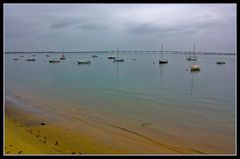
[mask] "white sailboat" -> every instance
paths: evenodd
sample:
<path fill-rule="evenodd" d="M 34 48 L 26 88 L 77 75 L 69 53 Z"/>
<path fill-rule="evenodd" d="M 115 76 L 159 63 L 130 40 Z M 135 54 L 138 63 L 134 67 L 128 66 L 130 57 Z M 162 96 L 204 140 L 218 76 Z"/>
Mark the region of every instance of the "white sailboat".
<path fill-rule="evenodd" d="M 159 64 L 164 64 L 168 63 L 168 60 L 167 59 L 163 59 L 162 56 L 163 48 L 163 44 L 161 44 L 161 59 L 159 60 Z"/>
<path fill-rule="evenodd" d="M 226 64 L 226 62 L 222 60 L 219 60 L 215 63 L 218 64 Z"/>
<path fill-rule="evenodd" d="M 192 56 L 190 56 L 191 51 L 189 49 L 189 56 L 187 58 L 188 61 L 197 61 L 197 58 Z"/>
<path fill-rule="evenodd" d="M 119 59 L 118 52 L 118 45 L 117 48 L 117 59 L 114 59 L 113 62 L 124 62 L 124 59 Z"/>
<path fill-rule="evenodd" d="M 66 59 L 63 53 L 63 48 L 62 50 L 62 57 L 61 55 L 60 60 L 65 60 Z"/>
<path fill-rule="evenodd" d="M 196 64 L 195 65 L 193 61 L 193 63 L 191 66 L 191 71 L 200 71 L 200 66 Z M 195 51 L 195 43 L 194 41 L 193 52 L 194 54 Z M 194 61 L 196 60 L 192 60 Z"/>
<path fill-rule="evenodd" d="M 16 55 L 16 49 L 14 50 L 15 52 L 14 51 L 14 56 L 13 60 L 19 60 L 18 56 L 17 58 Z"/>

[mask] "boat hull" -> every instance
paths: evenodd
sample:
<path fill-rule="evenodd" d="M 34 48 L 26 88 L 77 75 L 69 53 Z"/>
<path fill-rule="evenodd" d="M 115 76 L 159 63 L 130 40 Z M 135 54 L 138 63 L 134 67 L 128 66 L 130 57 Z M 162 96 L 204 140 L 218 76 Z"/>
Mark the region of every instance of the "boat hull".
<path fill-rule="evenodd" d="M 34 59 L 27 59 L 27 61 L 37 61 Z"/>
<path fill-rule="evenodd" d="M 200 71 L 200 67 L 198 66 L 191 66 L 191 71 Z"/>
<path fill-rule="evenodd" d="M 159 64 L 165 64 L 169 62 L 166 60 L 159 60 Z"/>
<path fill-rule="evenodd" d="M 77 64 L 90 64 L 92 62 L 90 61 L 78 61 Z"/>
<path fill-rule="evenodd" d="M 197 59 L 195 58 L 187 58 L 188 61 L 197 61 Z"/>
<path fill-rule="evenodd" d="M 226 64 L 226 62 L 221 61 L 219 61 L 215 63 L 219 64 Z"/>
<path fill-rule="evenodd" d="M 59 60 L 49 60 L 49 63 L 59 63 L 61 61 Z"/>
<path fill-rule="evenodd" d="M 124 62 L 124 59 L 114 59 L 113 62 Z"/>

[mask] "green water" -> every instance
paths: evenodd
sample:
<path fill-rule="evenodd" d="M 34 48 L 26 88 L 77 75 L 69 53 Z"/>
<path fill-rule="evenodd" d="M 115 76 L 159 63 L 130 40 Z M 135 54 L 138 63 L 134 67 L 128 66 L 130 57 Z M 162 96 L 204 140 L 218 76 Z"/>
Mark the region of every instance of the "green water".
<path fill-rule="evenodd" d="M 69 103 L 73 107 L 83 107 L 96 111 L 109 113 L 114 116 L 134 121 L 146 121 L 152 124 L 155 129 L 161 131 L 164 126 L 172 127 L 186 127 L 199 129 L 214 134 L 219 133 L 229 137 L 234 140 L 235 110 L 235 74 L 236 70 L 235 63 L 235 56 L 227 56 L 199 55 L 196 63 L 201 66 L 201 71 L 193 73 L 189 72 L 189 65 L 193 63 L 186 60 L 186 55 L 172 54 L 164 54 L 164 58 L 168 58 L 169 64 L 159 65 L 160 54 L 140 53 L 120 53 L 119 55 L 126 60 L 121 63 L 115 63 L 106 57 L 113 55 L 109 53 L 100 53 L 96 59 L 91 56 L 94 54 L 74 53 L 65 54 L 66 60 L 56 63 L 48 63 L 48 60 L 54 57 L 59 58 L 62 54 L 51 54 L 50 58 L 43 54 L 35 54 L 36 62 L 31 62 L 25 61 L 27 57 L 32 57 L 31 54 L 23 54 L 25 57 L 19 57 L 18 61 L 13 61 L 14 54 L 5 54 L 5 89 L 7 94 L 16 90 L 20 90 L 55 99 L 64 103 Z M 91 59 L 91 65 L 76 65 L 77 59 Z M 217 65 L 216 61 L 220 59 L 226 61 L 226 65 Z"/>

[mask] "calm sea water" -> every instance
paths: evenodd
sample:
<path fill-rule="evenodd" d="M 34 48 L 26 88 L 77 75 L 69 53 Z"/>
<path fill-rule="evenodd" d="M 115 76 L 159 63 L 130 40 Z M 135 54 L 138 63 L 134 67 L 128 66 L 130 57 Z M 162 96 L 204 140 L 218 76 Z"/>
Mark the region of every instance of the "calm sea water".
<path fill-rule="evenodd" d="M 193 73 L 189 72 L 189 65 L 193 63 L 186 60 L 186 55 L 172 54 L 164 54 L 163 56 L 169 60 L 169 64 L 159 65 L 160 54 L 140 53 L 120 53 L 120 56 L 126 60 L 121 63 L 115 63 L 107 57 L 115 54 L 107 53 L 98 53 L 96 59 L 91 56 L 95 54 L 75 53 L 64 54 L 67 58 L 59 63 L 49 63 L 48 60 L 52 58 L 59 58 L 62 54 L 51 54 L 51 57 L 46 57 L 45 53 L 35 55 L 36 61 L 34 62 L 26 61 L 26 58 L 32 57 L 32 54 L 21 54 L 25 56 L 21 58 L 19 53 L 15 56 L 20 57 L 18 61 L 13 60 L 14 54 L 5 54 L 5 87 L 6 93 L 20 90 L 55 99 L 64 103 L 69 103 L 74 107 L 80 106 L 96 111 L 109 113 L 116 117 L 122 118 L 134 121 L 146 121 L 152 124 L 156 129 L 168 131 L 167 126 L 183 127 L 194 128 L 214 134 L 219 133 L 234 140 L 235 110 L 235 56 L 199 55 L 196 63 L 201 66 L 201 71 Z M 76 65 L 77 59 L 87 59 L 91 60 L 91 65 Z M 220 59 L 226 61 L 226 65 L 217 65 L 216 61 Z"/>

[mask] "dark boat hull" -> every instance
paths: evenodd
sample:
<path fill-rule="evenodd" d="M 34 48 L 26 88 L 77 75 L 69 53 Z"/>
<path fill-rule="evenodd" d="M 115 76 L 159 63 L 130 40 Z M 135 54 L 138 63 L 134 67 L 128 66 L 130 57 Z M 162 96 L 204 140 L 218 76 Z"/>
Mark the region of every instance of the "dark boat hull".
<path fill-rule="evenodd" d="M 187 58 L 188 61 L 197 61 L 197 59 L 195 58 Z"/>
<path fill-rule="evenodd" d="M 159 60 L 159 64 L 165 64 L 169 62 L 165 60 Z"/>
<path fill-rule="evenodd" d="M 227 64 L 224 62 L 220 61 L 218 62 L 216 63 L 218 64 Z"/>
<path fill-rule="evenodd" d="M 27 61 L 37 61 L 34 59 L 27 59 Z"/>
<path fill-rule="evenodd" d="M 124 62 L 124 59 L 114 59 L 113 62 Z"/>
<path fill-rule="evenodd" d="M 50 60 L 49 63 L 59 63 L 61 61 Z"/>

